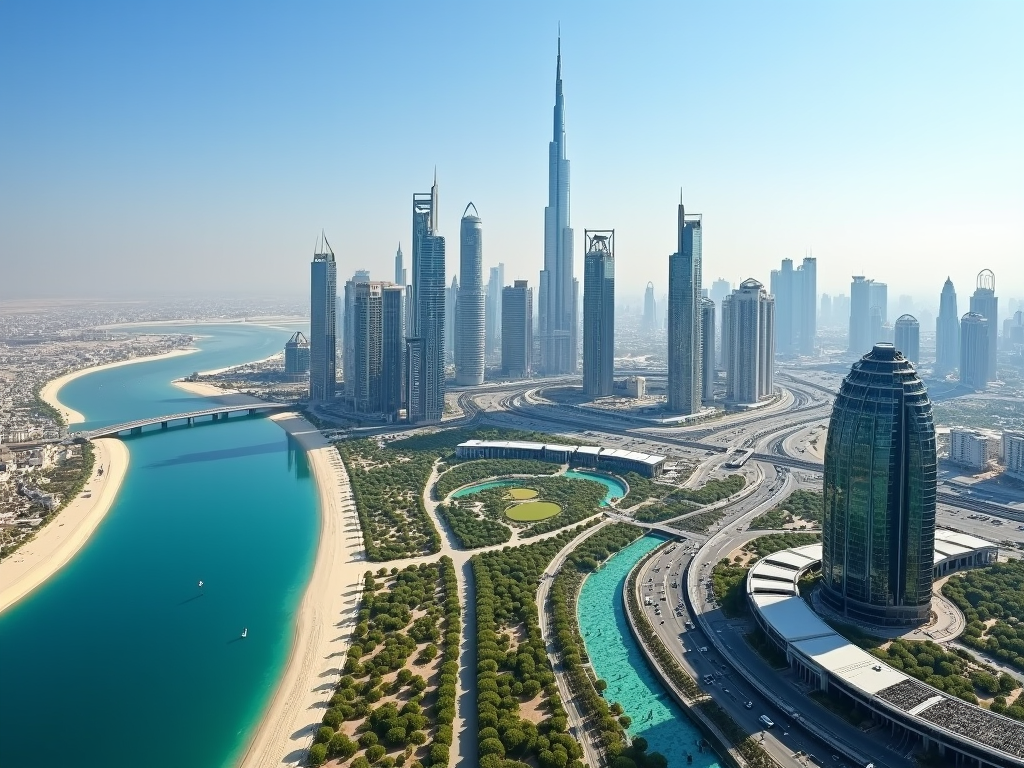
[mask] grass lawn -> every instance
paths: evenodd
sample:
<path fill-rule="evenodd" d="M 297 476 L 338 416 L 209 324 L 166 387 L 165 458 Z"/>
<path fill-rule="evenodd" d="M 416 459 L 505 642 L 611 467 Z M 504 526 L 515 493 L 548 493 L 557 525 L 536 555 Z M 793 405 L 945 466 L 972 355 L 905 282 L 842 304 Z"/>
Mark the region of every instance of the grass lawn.
<path fill-rule="evenodd" d="M 519 501 L 527 500 L 535 498 L 539 495 L 536 490 L 529 488 L 512 488 L 509 492 L 509 497 L 514 500 Z"/>
<path fill-rule="evenodd" d="M 526 522 L 530 522 L 544 520 L 553 517 L 561 512 L 561 506 L 552 502 L 536 501 L 515 505 L 508 509 L 505 513 L 508 518 L 515 521 Z"/>

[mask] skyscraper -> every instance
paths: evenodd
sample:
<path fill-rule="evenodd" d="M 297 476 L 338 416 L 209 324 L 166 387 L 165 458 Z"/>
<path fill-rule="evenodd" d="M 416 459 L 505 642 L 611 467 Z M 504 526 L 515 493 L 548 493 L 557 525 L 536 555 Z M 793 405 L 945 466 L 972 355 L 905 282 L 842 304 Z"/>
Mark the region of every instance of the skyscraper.
<path fill-rule="evenodd" d="M 355 380 L 355 313 L 356 285 L 369 283 L 369 272 L 365 270 L 356 270 L 351 280 L 345 282 L 343 289 L 343 299 L 342 304 L 343 316 L 341 344 L 342 350 L 342 375 L 344 383 L 343 394 L 351 400 L 355 395 L 353 388 Z"/>
<path fill-rule="evenodd" d="M 938 376 L 944 376 L 950 373 L 959 366 L 960 348 L 960 324 L 957 306 L 957 296 L 951 280 L 948 276 L 941 291 L 939 312 L 936 322 L 936 359 L 934 372 Z"/>
<path fill-rule="evenodd" d="M 585 230 L 585 241 L 588 247 L 584 257 L 583 394 L 593 397 L 609 397 L 613 391 L 614 332 L 614 230 Z"/>
<path fill-rule="evenodd" d="M 854 365 L 844 380 L 833 408 L 824 454 L 822 597 L 835 611 L 857 620 L 894 625 L 918 623 L 927 619 L 930 613 L 936 505 L 936 445 L 932 409 L 925 387 L 907 360 L 890 344 L 878 343 Z"/>
<path fill-rule="evenodd" d="M 645 292 L 642 328 L 645 333 L 652 333 L 658 330 L 657 308 L 654 291 L 654 286 L 653 282 L 648 282 Z"/>
<path fill-rule="evenodd" d="M 384 335 L 383 322 L 383 291 L 386 283 L 362 281 L 353 283 L 353 297 L 350 330 L 352 350 L 350 359 L 345 362 L 346 393 L 352 400 L 353 409 L 362 412 L 378 412 L 382 410 L 382 396 L 383 344 Z"/>
<path fill-rule="evenodd" d="M 310 345 L 305 336 L 300 332 L 296 332 L 285 345 L 284 356 L 284 373 L 293 380 L 301 380 L 310 371 Z"/>
<path fill-rule="evenodd" d="M 995 294 L 995 275 L 990 269 L 984 269 L 977 276 L 976 290 L 970 299 L 970 312 L 984 316 L 988 322 L 987 327 L 989 336 L 988 345 L 988 368 L 985 381 L 997 381 L 997 374 L 998 320 L 998 300 Z"/>
<path fill-rule="evenodd" d="M 446 358 L 457 365 L 458 361 L 458 352 L 456 338 L 458 298 L 460 291 L 458 277 L 453 275 L 450 285 L 446 290 L 445 297 L 445 310 L 444 331 Z"/>
<path fill-rule="evenodd" d="M 529 377 L 532 372 L 533 342 L 533 289 L 527 288 L 527 280 L 515 280 L 513 286 L 503 288 L 502 308 L 501 359 L 502 375 L 516 379 Z"/>
<path fill-rule="evenodd" d="M 716 329 L 715 337 L 716 345 L 716 360 L 719 370 L 724 369 L 724 351 L 722 348 L 722 303 L 726 297 L 730 295 L 732 289 L 730 282 L 722 278 L 718 278 L 713 282 L 707 296 L 715 303 Z"/>
<path fill-rule="evenodd" d="M 820 301 L 819 322 L 824 327 L 829 327 L 832 323 L 832 297 L 826 293 L 822 293 Z"/>
<path fill-rule="evenodd" d="M 539 332 L 541 344 L 541 367 L 547 375 L 573 373 L 577 370 L 577 343 L 578 323 L 577 318 L 578 284 L 573 271 L 573 231 L 570 227 L 569 205 L 570 197 L 569 161 L 565 153 L 564 100 L 562 87 L 560 43 L 559 37 L 556 70 L 556 91 L 553 115 L 553 138 L 549 145 L 549 202 L 545 210 L 544 255 L 544 268 L 540 274 L 539 305 Z"/>
<path fill-rule="evenodd" d="M 988 319 L 981 314 L 970 312 L 962 316 L 960 331 L 960 354 L 959 375 L 960 381 L 964 386 L 977 390 L 984 390 L 989 382 L 989 353 L 990 335 Z"/>
<path fill-rule="evenodd" d="M 849 323 L 849 351 L 860 356 L 872 348 L 871 310 L 872 306 L 871 286 L 873 281 L 863 276 L 853 276 L 852 280 L 851 289 Z"/>
<path fill-rule="evenodd" d="M 334 399 L 336 383 L 336 336 L 337 278 L 335 256 L 322 232 L 311 266 L 311 319 L 310 342 L 310 401 L 328 401 Z"/>
<path fill-rule="evenodd" d="M 882 325 L 888 324 L 887 284 L 872 280 L 870 283 L 869 293 L 872 310 L 878 307 Z"/>
<path fill-rule="evenodd" d="M 486 296 L 485 323 L 485 350 L 489 353 L 500 348 L 500 340 L 502 332 L 502 308 L 504 281 L 504 264 L 500 263 L 496 266 L 490 268 Z"/>
<path fill-rule="evenodd" d="M 399 242 L 395 258 L 395 273 L 394 284 L 400 287 L 404 287 L 407 283 L 406 270 L 404 266 L 404 257 Z"/>
<path fill-rule="evenodd" d="M 729 357 L 725 364 L 727 378 L 726 399 L 730 403 L 748 405 L 758 403 L 762 398 L 772 396 L 774 385 L 775 302 L 760 282 L 751 278 L 746 280 L 725 300 L 723 308 L 723 348 L 728 347 Z"/>
<path fill-rule="evenodd" d="M 482 273 L 482 223 L 474 203 L 468 203 L 461 220 L 460 231 L 460 281 L 457 309 L 457 324 L 458 354 L 456 362 L 456 383 L 462 385 L 478 385 L 483 383 L 484 377 L 485 343 L 485 298 Z"/>
<path fill-rule="evenodd" d="M 669 256 L 668 337 L 668 407 L 670 411 L 688 415 L 699 413 L 702 401 L 701 380 L 702 369 L 701 296 L 702 264 L 702 218 L 700 214 L 686 215 L 681 199 L 677 213 L 677 252 Z"/>
<path fill-rule="evenodd" d="M 705 405 L 714 405 L 714 389 L 716 366 L 715 341 L 716 329 L 716 303 L 709 298 L 703 298 L 701 302 L 702 364 L 702 400 Z"/>
<path fill-rule="evenodd" d="M 775 300 L 776 353 L 782 356 L 803 355 L 813 355 L 817 328 L 816 259 L 808 256 L 795 270 L 791 259 L 783 259 L 780 270 L 771 271 L 771 294 Z"/>
<path fill-rule="evenodd" d="M 412 331 L 407 334 L 406 373 L 407 413 L 410 421 L 432 423 L 440 421 L 443 411 L 445 387 L 445 276 L 445 239 L 437 233 L 439 194 L 436 173 L 430 195 L 413 194 L 413 303 Z"/>
<path fill-rule="evenodd" d="M 920 360 L 920 327 L 917 319 L 909 314 L 904 314 L 898 318 L 894 326 L 894 343 L 897 350 L 912 364 L 916 367 Z"/>
<path fill-rule="evenodd" d="M 390 421 L 397 421 L 403 401 L 404 364 L 405 360 L 404 345 L 405 291 L 400 284 L 383 287 L 383 327 L 381 388 L 382 392 L 380 408 Z"/>

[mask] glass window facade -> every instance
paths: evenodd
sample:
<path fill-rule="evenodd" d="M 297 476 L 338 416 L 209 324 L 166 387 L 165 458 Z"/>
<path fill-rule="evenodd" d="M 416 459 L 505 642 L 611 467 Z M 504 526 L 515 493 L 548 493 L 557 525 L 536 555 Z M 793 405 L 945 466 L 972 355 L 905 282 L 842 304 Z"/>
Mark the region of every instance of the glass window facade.
<path fill-rule="evenodd" d="M 926 391 L 910 362 L 890 344 L 878 344 L 855 365 L 843 383 L 833 409 L 825 450 L 823 547 L 823 597 L 830 606 L 853 619 L 884 624 L 913 624 L 927 619 L 930 610 L 935 523 L 936 481 L 936 446 L 931 404 Z"/>

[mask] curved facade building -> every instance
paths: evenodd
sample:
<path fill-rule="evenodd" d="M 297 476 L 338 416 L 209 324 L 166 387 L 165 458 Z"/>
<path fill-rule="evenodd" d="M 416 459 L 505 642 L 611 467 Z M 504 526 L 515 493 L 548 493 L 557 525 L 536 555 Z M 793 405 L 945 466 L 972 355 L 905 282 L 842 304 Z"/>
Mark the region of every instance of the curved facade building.
<path fill-rule="evenodd" d="M 930 611 L 936 510 L 936 445 L 931 403 L 923 384 L 910 363 L 892 344 L 880 343 L 857 362 L 843 382 L 832 412 L 825 450 L 822 579 L 824 602 L 843 615 L 857 620 L 886 625 L 916 624 L 927 619 Z"/>
<path fill-rule="evenodd" d="M 896 348 L 903 356 L 915 366 L 919 365 L 920 357 L 920 329 L 918 320 L 910 314 L 904 314 L 898 318 L 894 326 L 894 340 Z"/>
<path fill-rule="evenodd" d="M 456 358 L 456 383 L 460 385 L 478 385 L 483 383 L 485 362 L 485 297 L 482 273 L 482 223 L 474 203 L 468 203 L 461 220 L 460 237 L 460 280 L 455 327 L 455 345 L 458 351 Z"/>

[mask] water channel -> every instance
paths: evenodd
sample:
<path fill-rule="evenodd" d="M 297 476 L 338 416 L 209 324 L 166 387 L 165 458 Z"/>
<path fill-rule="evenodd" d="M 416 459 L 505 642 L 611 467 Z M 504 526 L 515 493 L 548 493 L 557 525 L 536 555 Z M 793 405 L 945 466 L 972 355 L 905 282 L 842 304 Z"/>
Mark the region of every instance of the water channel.
<path fill-rule="evenodd" d="M 22 768 L 54 760 L 70 762 L 79 768 L 127 768 L 144 763 L 148 768 L 227 767 L 238 761 L 279 678 L 292 641 L 294 615 L 311 571 L 319 529 L 315 490 L 303 453 L 277 425 L 262 417 L 157 431 L 125 440 L 130 452 L 129 470 L 114 505 L 90 541 L 67 566 L 0 618 L 0 766 Z M 100 371 L 71 382 L 58 394 L 63 403 L 87 416 L 85 428 L 198 408 L 202 400 L 170 385 L 171 378 L 259 359 L 281 349 L 292 331 L 245 325 L 174 328 L 174 332 L 202 334 L 194 354 Z M 249 637 L 238 640 L 244 626 Z"/>
<path fill-rule="evenodd" d="M 596 674 L 609 684 L 604 697 L 610 702 L 619 702 L 633 721 L 628 731 L 632 737 L 641 736 L 648 741 L 650 751 L 657 751 L 666 756 L 672 768 L 687 766 L 687 756 L 692 754 L 695 768 L 720 768 L 714 754 L 699 752 L 700 732 L 663 688 L 649 667 L 629 627 L 622 598 L 623 585 L 631 569 L 646 554 L 663 543 L 663 539 L 647 535 L 617 553 L 598 571 L 588 577 L 582 588 L 578 605 L 578 620 L 585 644 Z"/>

